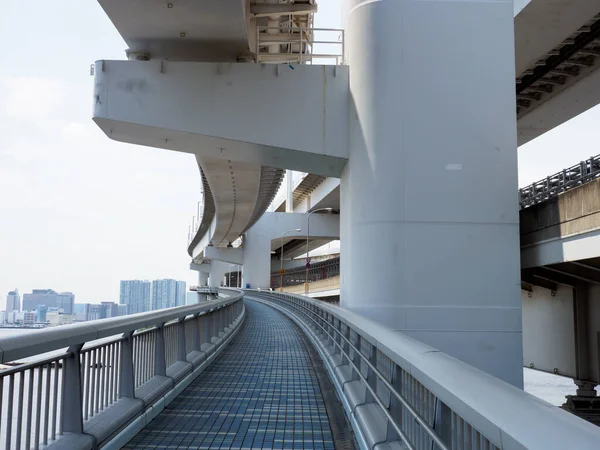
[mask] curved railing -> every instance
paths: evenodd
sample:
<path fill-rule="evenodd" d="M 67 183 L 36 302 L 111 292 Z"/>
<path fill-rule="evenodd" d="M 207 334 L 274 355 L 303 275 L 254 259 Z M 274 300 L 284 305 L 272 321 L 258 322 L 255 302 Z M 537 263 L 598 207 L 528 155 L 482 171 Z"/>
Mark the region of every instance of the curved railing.
<path fill-rule="evenodd" d="M 221 289 L 219 299 L 199 304 L 46 329 L 22 335 L 0 339 L 0 363 L 28 361 L 0 371 L 0 448 L 15 450 L 35 448 L 86 449 L 96 448 L 109 440 L 124 444 L 198 376 L 236 332 L 244 316 L 242 291 Z"/>
<path fill-rule="evenodd" d="M 523 208 L 545 201 L 569 190 L 600 177 L 600 155 L 590 158 L 575 165 L 534 183 L 519 190 L 519 197 L 520 207 Z"/>
<path fill-rule="evenodd" d="M 271 288 L 277 288 L 284 287 L 300 285 L 306 282 L 311 283 L 338 276 L 340 275 L 340 258 L 336 257 L 323 261 L 313 263 L 308 271 L 308 281 L 306 277 L 306 270 L 304 266 L 297 267 L 286 270 L 282 277 L 278 270 L 271 273 Z"/>
<path fill-rule="evenodd" d="M 456 359 L 405 335 L 343 309 L 298 295 L 247 291 L 247 297 L 263 301 L 281 310 L 303 328 L 321 355 L 330 374 L 361 448 L 377 448 L 423 450 L 571 449 L 585 450 L 597 449 L 600 441 L 599 428 Z"/>

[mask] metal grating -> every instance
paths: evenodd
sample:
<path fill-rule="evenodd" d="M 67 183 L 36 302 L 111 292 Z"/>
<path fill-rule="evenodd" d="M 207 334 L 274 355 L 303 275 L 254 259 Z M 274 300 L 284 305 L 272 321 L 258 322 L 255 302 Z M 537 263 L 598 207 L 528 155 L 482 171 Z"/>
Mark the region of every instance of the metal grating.
<path fill-rule="evenodd" d="M 254 449 L 334 449 L 334 442 L 324 402 L 311 358 L 297 329 L 291 321 L 270 307 L 252 302 L 246 302 L 247 316 L 239 334 L 219 358 L 155 419 L 123 448 L 128 449 Z"/>

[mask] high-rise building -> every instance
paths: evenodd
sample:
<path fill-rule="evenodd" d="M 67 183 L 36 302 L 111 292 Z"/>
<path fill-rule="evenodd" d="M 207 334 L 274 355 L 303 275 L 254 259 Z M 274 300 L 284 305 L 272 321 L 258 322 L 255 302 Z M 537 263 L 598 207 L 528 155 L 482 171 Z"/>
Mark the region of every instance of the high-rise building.
<path fill-rule="evenodd" d="M 65 314 L 59 311 L 55 310 L 49 311 L 47 313 L 47 321 L 50 326 L 55 326 L 69 324 L 73 322 L 73 315 L 69 314 Z"/>
<path fill-rule="evenodd" d="M 13 291 L 9 291 L 7 296 L 6 305 L 6 312 L 9 313 L 15 311 L 20 311 L 21 307 L 20 298 L 20 296 L 17 288 Z"/>
<path fill-rule="evenodd" d="M 128 314 L 132 314 L 149 311 L 151 310 L 150 295 L 151 284 L 149 281 L 135 280 L 122 280 L 120 283 L 120 305 L 127 305 Z"/>
<path fill-rule="evenodd" d="M 78 322 L 82 322 L 86 320 L 87 314 L 87 310 L 88 304 L 79 303 L 75 303 L 73 312 L 74 316 L 74 320 Z"/>
<path fill-rule="evenodd" d="M 48 308 L 44 305 L 40 305 L 37 307 L 36 314 L 36 322 L 41 323 L 45 323 L 47 320 L 47 314 Z"/>
<path fill-rule="evenodd" d="M 103 308 L 103 318 L 107 318 L 116 317 L 118 314 L 118 306 L 116 303 L 112 302 L 101 302 L 101 304 Z"/>
<path fill-rule="evenodd" d="M 97 320 L 105 318 L 105 309 L 103 305 L 99 304 L 88 304 L 86 310 L 86 321 L 95 320 Z"/>
<path fill-rule="evenodd" d="M 124 316 L 128 314 L 128 306 L 119 304 L 118 306 L 118 310 L 117 315 L 120 316 Z"/>
<path fill-rule="evenodd" d="M 32 311 L 37 310 L 38 305 L 46 305 L 48 308 L 55 307 L 67 314 L 73 314 L 73 309 L 75 297 L 73 293 L 68 292 L 58 293 L 51 289 L 34 289 L 31 294 L 24 294 L 23 299 L 23 311 Z"/>
<path fill-rule="evenodd" d="M 26 311 L 24 312 L 23 313 L 23 325 L 28 326 L 28 325 L 32 325 L 36 322 L 36 318 L 37 316 L 35 312 L 30 312 Z"/>
<path fill-rule="evenodd" d="M 182 306 L 186 304 L 186 282 L 184 281 L 177 281 L 175 306 Z"/>
<path fill-rule="evenodd" d="M 152 283 L 152 309 L 155 310 L 185 305 L 185 301 L 186 283 L 183 281 L 178 281 L 171 279 L 163 279 L 161 280 L 154 280 Z"/>

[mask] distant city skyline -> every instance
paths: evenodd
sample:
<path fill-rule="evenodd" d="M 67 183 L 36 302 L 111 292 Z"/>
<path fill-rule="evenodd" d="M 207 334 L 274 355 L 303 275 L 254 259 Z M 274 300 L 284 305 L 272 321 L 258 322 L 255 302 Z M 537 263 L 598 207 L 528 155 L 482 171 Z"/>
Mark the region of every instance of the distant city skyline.
<path fill-rule="evenodd" d="M 179 281 L 171 279 L 152 280 L 152 310 L 184 305 L 186 301 L 186 281 Z"/>

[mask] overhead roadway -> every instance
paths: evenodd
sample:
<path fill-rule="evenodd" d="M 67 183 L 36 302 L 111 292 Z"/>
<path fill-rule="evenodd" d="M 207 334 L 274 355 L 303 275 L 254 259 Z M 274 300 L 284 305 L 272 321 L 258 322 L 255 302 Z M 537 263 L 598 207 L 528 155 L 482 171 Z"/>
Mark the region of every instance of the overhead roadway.
<path fill-rule="evenodd" d="M 311 27 L 317 6 L 314 0 L 299 0 L 287 2 L 260 0 L 245 2 L 238 0 L 176 0 L 160 2 L 148 2 L 144 0 L 97 0 L 127 44 L 129 58 L 135 60 L 235 62 L 254 62 L 257 58 L 257 34 L 261 34 L 259 51 L 268 61 L 283 62 L 286 53 L 309 52 L 295 43 L 298 38 L 297 30 Z M 600 62 L 600 0 L 588 1 L 562 0 L 553 1 L 533 0 L 515 16 L 515 65 L 519 146 L 588 109 L 600 103 L 600 73 L 596 70 Z M 275 163 L 223 159 L 202 145 L 190 151 L 196 155 L 199 166 L 204 172 L 205 196 L 209 196 L 201 222 L 190 246 L 190 254 L 208 230 L 212 233 L 212 245 L 227 246 L 259 219 L 279 187 L 283 173 Z M 332 159 L 330 173 L 311 174 L 295 195 L 294 206 L 298 206 L 320 185 L 324 175 L 332 176 L 341 163 Z M 339 209 L 339 185 L 329 192 L 328 206 Z M 110 123 L 111 138 L 119 139 L 118 134 L 125 134 L 122 123 Z M 266 27 L 289 27 L 289 33 L 269 32 Z M 305 171 L 315 172 L 316 164 L 306 159 Z M 264 148 L 247 148 L 247 154 L 265 152 Z M 144 129 L 145 136 L 153 136 L 149 129 Z M 144 145 L 155 145 L 150 142 L 135 142 Z"/>
<path fill-rule="evenodd" d="M 600 103 L 600 76 L 597 70 L 600 64 L 600 0 L 586 1 L 566 0 L 558 1 L 532 0 L 515 18 L 515 64 L 518 126 L 518 144 L 523 144 L 565 122 Z"/>

